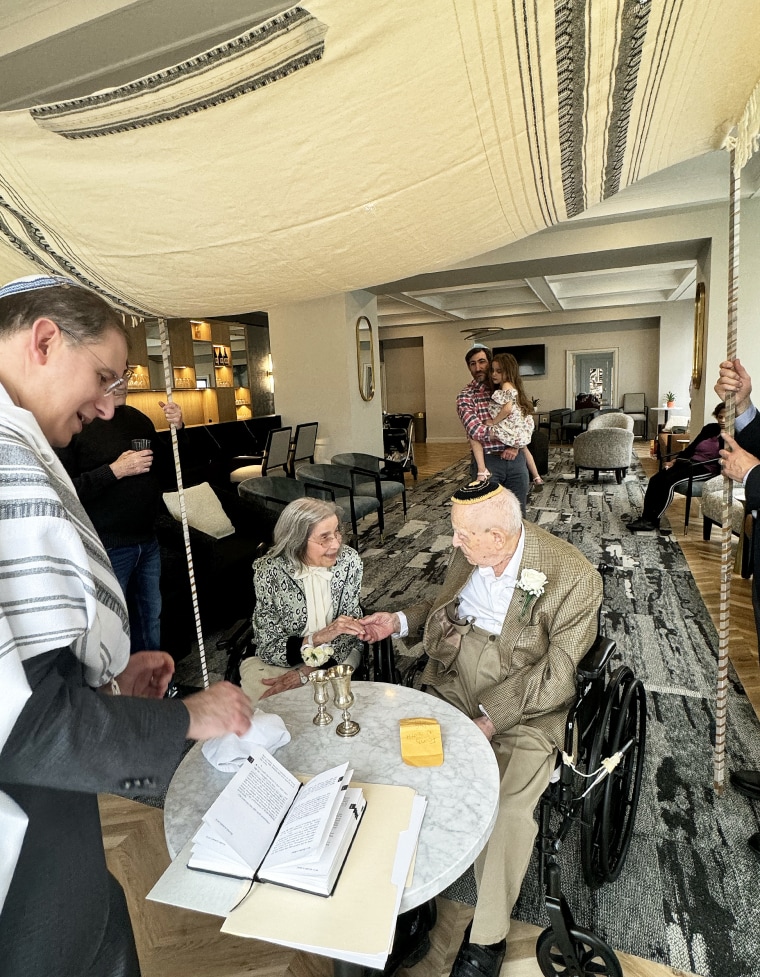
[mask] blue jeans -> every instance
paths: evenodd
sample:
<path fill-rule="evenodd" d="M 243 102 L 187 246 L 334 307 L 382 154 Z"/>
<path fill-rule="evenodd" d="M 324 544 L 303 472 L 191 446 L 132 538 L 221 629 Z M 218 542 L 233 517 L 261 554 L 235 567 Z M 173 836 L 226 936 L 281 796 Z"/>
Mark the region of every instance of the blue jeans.
<path fill-rule="evenodd" d="M 530 484 L 530 479 L 524 454 L 520 450 L 514 460 L 510 461 L 501 458 L 499 454 L 487 453 L 485 457 L 486 468 L 491 472 L 493 478 L 505 487 L 513 492 L 519 501 L 523 516 L 525 516 L 527 498 Z M 471 460 L 470 474 L 473 481 L 477 476 L 478 467 L 473 456 Z"/>
<path fill-rule="evenodd" d="M 107 549 L 116 576 L 126 597 L 131 635 L 131 652 L 160 649 L 160 621 L 161 605 L 160 582 L 161 565 L 158 541 L 154 538 L 146 543 Z"/>

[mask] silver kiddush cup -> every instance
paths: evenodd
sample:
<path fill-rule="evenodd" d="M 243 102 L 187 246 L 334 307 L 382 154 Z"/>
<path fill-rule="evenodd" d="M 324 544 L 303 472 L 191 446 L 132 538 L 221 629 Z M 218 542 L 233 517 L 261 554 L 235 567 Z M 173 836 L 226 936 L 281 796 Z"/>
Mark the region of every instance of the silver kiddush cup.
<path fill-rule="evenodd" d="M 358 723 L 350 719 L 349 709 L 355 700 L 351 688 L 351 676 L 354 670 L 350 665 L 342 664 L 331 667 L 327 673 L 333 688 L 335 706 L 342 710 L 342 721 L 336 728 L 337 735 L 344 737 L 350 737 L 355 735 L 361 730 Z"/>
<path fill-rule="evenodd" d="M 317 714 L 313 717 L 313 723 L 318 726 L 325 726 L 331 724 L 333 717 L 326 710 L 326 705 L 329 700 L 328 675 L 328 671 L 321 669 L 316 669 L 309 674 L 309 681 L 314 685 L 314 700 L 317 704 L 318 708 Z"/>

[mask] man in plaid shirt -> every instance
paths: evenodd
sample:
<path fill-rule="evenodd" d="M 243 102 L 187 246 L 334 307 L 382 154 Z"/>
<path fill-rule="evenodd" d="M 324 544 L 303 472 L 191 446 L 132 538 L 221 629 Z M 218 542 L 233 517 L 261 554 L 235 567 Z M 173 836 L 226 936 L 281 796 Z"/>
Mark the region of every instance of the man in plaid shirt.
<path fill-rule="evenodd" d="M 489 407 L 491 395 L 488 378 L 492 356 L 491 349 L 481 344 L 475 344 L 466 354 L 465 359 L 473 379 L 457 396 L 457 412 L 469 438 L 482 443 L 487 460 L 488 469 L 493 479 L 512 491 L 518 499 L 524 516 L 530 480 L 524 454 L 515 447 L 507 447 L 495 438 L 485 423 L 492 419 Z M 473 480 L 477 477 L 477 465 L 473 457 L 471 463 L 471 476 Z"/>

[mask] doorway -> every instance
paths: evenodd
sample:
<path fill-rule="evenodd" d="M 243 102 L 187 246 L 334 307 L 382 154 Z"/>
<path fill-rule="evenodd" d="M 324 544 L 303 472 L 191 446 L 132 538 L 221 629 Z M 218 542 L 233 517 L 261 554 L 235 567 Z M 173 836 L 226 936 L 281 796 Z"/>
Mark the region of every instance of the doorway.
<path fill-rule="evenodd" d="M 573 408 L 578 394 L 593 394 L 599 398 L 602 407 L 615 406 L 617 399 L 618 347 L 595 350 L 567 350 L 567 366 L 566 387 L 569 399 L 567 406 Z"/>

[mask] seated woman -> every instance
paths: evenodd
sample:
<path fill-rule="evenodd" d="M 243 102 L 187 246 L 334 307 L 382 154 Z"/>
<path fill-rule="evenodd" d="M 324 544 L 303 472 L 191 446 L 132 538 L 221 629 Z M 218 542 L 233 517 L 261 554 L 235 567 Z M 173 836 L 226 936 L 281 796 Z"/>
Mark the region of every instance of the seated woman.
<path fill-rule="evenodd" d="M 723 427 L 725 404 L 719 403 L 712 413 L 718 423 L 705 425 L 695 439 L 669 463 L 651 477 L 645 495 L 642 516 L 627 525 L 632 532 L 651 531 L 659 528 L 661 517 L 672 500 L 676 484 L 689 478 L 693 471 L 693 481 L 705 481 L 720 473 L 720 460 L 718 452 L 723 445 L 721 434 Z"/>
<path fill-rule="evenodd" d="M 359 603 L 363 566 L 356 551 L 343 545 L 339 524 L 340 509 L 333 503 L 311 498 L 301 498 L 287 505 L 275 525 L 273 546 L 268 554 L 254 563 L 254 586 L 256 602 L 252 621 L 257 654 L 241 663 L 241 686 L 253 702 L 306 683 L 313 668 L 345 663 L 357 667 L 360 663 L 364 629 L 359 620 L 362 615 Z M 325 644 L 331 647 L 332 655 L 321 665 L 314 651 Z"/>

